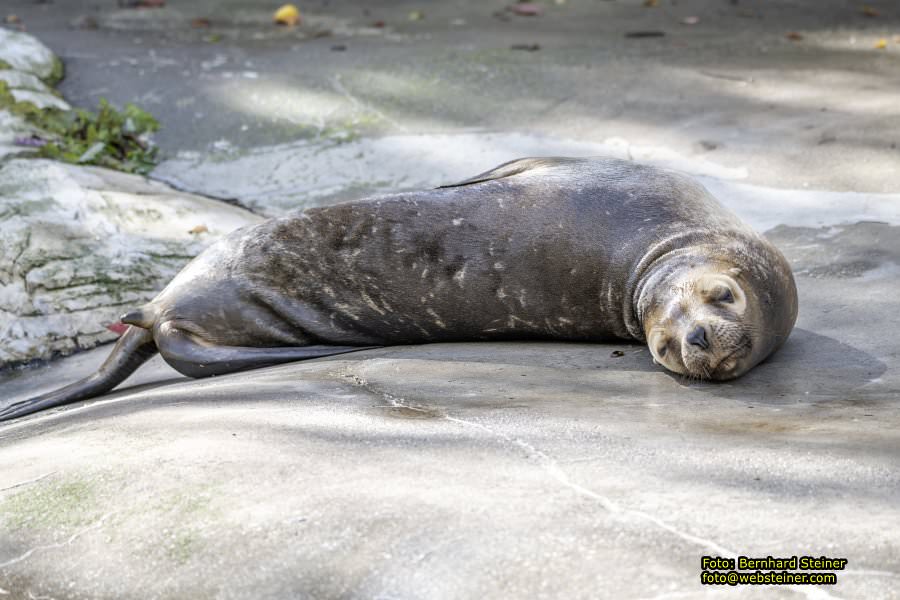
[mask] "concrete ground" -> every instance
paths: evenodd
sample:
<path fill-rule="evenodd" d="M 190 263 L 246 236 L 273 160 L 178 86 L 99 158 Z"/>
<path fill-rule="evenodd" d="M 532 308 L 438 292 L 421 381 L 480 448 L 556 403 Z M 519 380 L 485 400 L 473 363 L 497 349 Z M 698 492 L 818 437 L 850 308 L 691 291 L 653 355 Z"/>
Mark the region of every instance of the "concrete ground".
<path fill-rule="evenodd" d="M 268 212 L 323 164 L 356 173 L 295 196 L 297 203 L 326 202 L 375 189 L 431 184 L 516 151 L 612 151 L 693 171 L 733 210 L 767 233 L 792 262 L 801 296 L 798 326 L 782 351 L 738 381 L 721 384 L 689 382 L 658 370 L 642 346 L 531 343 L 438 345 L 390 348 L 200 381 L 187 381 L 156 359 L 112 395 L 0 426 L 0 598 L 489 598 L 900 597 L 900 341 L 895 307 L 900 288 L 900 89 L 900 13 L 892 2 L 855 3 L 803 1 L 771 3 L 693 1 L 545 3 L 542 17 L 493 16 L 504 3 L 366 3 L 368 14 L 352 2 L 303 5 L 307 26 L 279 30 L 267 23 L 272 8 L 248 0 L 169 2 L 165 9 L 136 11 L 107 4 L 9 0 L 3 5 L 64 59 L 69 70 L 61 89 L 74 105 L 93 105 L 100 96 L 146 105 L 165 125 L 159 139 L 168 156 L 158 176 Z M 836 586 L 701 586 L 701 555 L 847 557 Z M 13 402 L 91 372 L 109 350 L 101 348 L 38 367 L 2 373 L 0 399 Z M 221 164 L 240 174 L 233 185 L 216 185 Z M 279 161 L 285 165 L 270 182 L 260 165 Z M 71 28 L 73 18 L 93 17 L 97 29 Z M 663 37 L 624 37 L 639 31 L 664 31 Z M 192 28 L 195 17 L 210 18 L 212 28 Z M 513 44 L 539 44 L 535 51 L 509 49 Z"/>

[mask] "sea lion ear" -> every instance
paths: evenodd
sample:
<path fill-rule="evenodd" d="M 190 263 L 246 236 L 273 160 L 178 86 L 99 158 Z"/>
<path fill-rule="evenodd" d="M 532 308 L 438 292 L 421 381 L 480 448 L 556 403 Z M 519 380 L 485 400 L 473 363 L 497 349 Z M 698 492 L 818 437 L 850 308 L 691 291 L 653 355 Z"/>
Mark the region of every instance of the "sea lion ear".
<path fill-rule="evenodd" d="M 536 168 L 544 167 L 548 167 L 576 162 L 577 159 L 553 157 L 549 157 L 543 158 L 538 157 L 534 158 L 526 158 L 514 160 L 503 164 L 493 169 L 457 183 L 439 186 L 437 189 L 459 187 L 489 181 L 496 180 L 517 175 Z"/>

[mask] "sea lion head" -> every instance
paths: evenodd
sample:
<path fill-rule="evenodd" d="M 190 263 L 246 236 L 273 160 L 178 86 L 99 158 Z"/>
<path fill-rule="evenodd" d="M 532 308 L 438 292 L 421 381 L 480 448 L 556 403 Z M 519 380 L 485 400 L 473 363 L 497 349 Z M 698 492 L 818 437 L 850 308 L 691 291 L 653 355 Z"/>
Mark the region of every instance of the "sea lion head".
<path fill-rule="evenodd" d="M 648 345 L 655 361 L 671 371 L 699 379 L 726 380 L 741 376 L 776 350 L 787 338 L 793 326 L 797 312 L 796 288 L 790 268 L 781 254 L 774 247 L 766 246 L 763 252 L 727 252 L 720 248 L 709 252 L 709 258 L 700 261 L 695 256 L 671 269 L 655 283 L 654 301 L 648 305 L 643 324 Z"/>

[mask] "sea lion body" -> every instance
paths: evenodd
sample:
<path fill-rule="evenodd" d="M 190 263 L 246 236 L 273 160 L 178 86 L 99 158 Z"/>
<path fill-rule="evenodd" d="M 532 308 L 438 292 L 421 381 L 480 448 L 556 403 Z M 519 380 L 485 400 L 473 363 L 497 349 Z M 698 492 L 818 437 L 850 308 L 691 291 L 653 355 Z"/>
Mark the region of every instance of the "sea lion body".
<path fill-rule="evenodd" d="M 173 320 L 194 324 L 210 342 L 222 345 L 289 346 L 319 343 L 350 345 L 380 345 L 448 341 L 529 338 L 595 341 L 623 338 L 643 339 L 643 331 L 635 319 L 630 295 L 642 262 L 676 236 L 682 245 L 698 241 L 719 245 L 756 243 L 759 237 L 719 205 L 703 188 L 684 176 L 619 161 L 574 160 L 532 167 L 524 173 L 462 186 L 391 195 L 296 213 L 237 231 L 217 242 L 175 279 L 153 303 L 160 307 L 158 323 Z"/>
<path fill-rule="evenodd" d="M 703 187 L 686 176 L 624 161 L 599 159 L 521 159 L 456 185 L 426 191 L 394 194 L 294 213 L 230 233 L 199 255 L 150 303 L 122 318 L 132 325 L 89 391 L 78 383 L 33 406 L 57 405 L 95 392 L 128 369 L 115 360 L 155 346 L 172 366 L 189 376 L 203 376 L 373 346 L 446 341 L 521 339 L 592 341 L 651 338 L 653 356 L 671 370 L 694 376 L 723 379 L 742 374 L 784 342 L 797 316 L 796 288 L 787 262 L 771 244 L 719 204 Z"/>

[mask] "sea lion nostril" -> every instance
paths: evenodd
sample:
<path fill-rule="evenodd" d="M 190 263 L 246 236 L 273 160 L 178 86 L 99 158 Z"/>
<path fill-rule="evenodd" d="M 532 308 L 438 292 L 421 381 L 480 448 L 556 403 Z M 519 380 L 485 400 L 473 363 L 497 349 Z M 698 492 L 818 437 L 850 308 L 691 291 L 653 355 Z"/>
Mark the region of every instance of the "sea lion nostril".
<path fill-rule="evenodd" d="M 700 347 L 705 350 L 709 348 L 709 343 L 707 339 L 705 328 L 699 325 L 698 324 L 686 337 L 687 343 Z"/>

